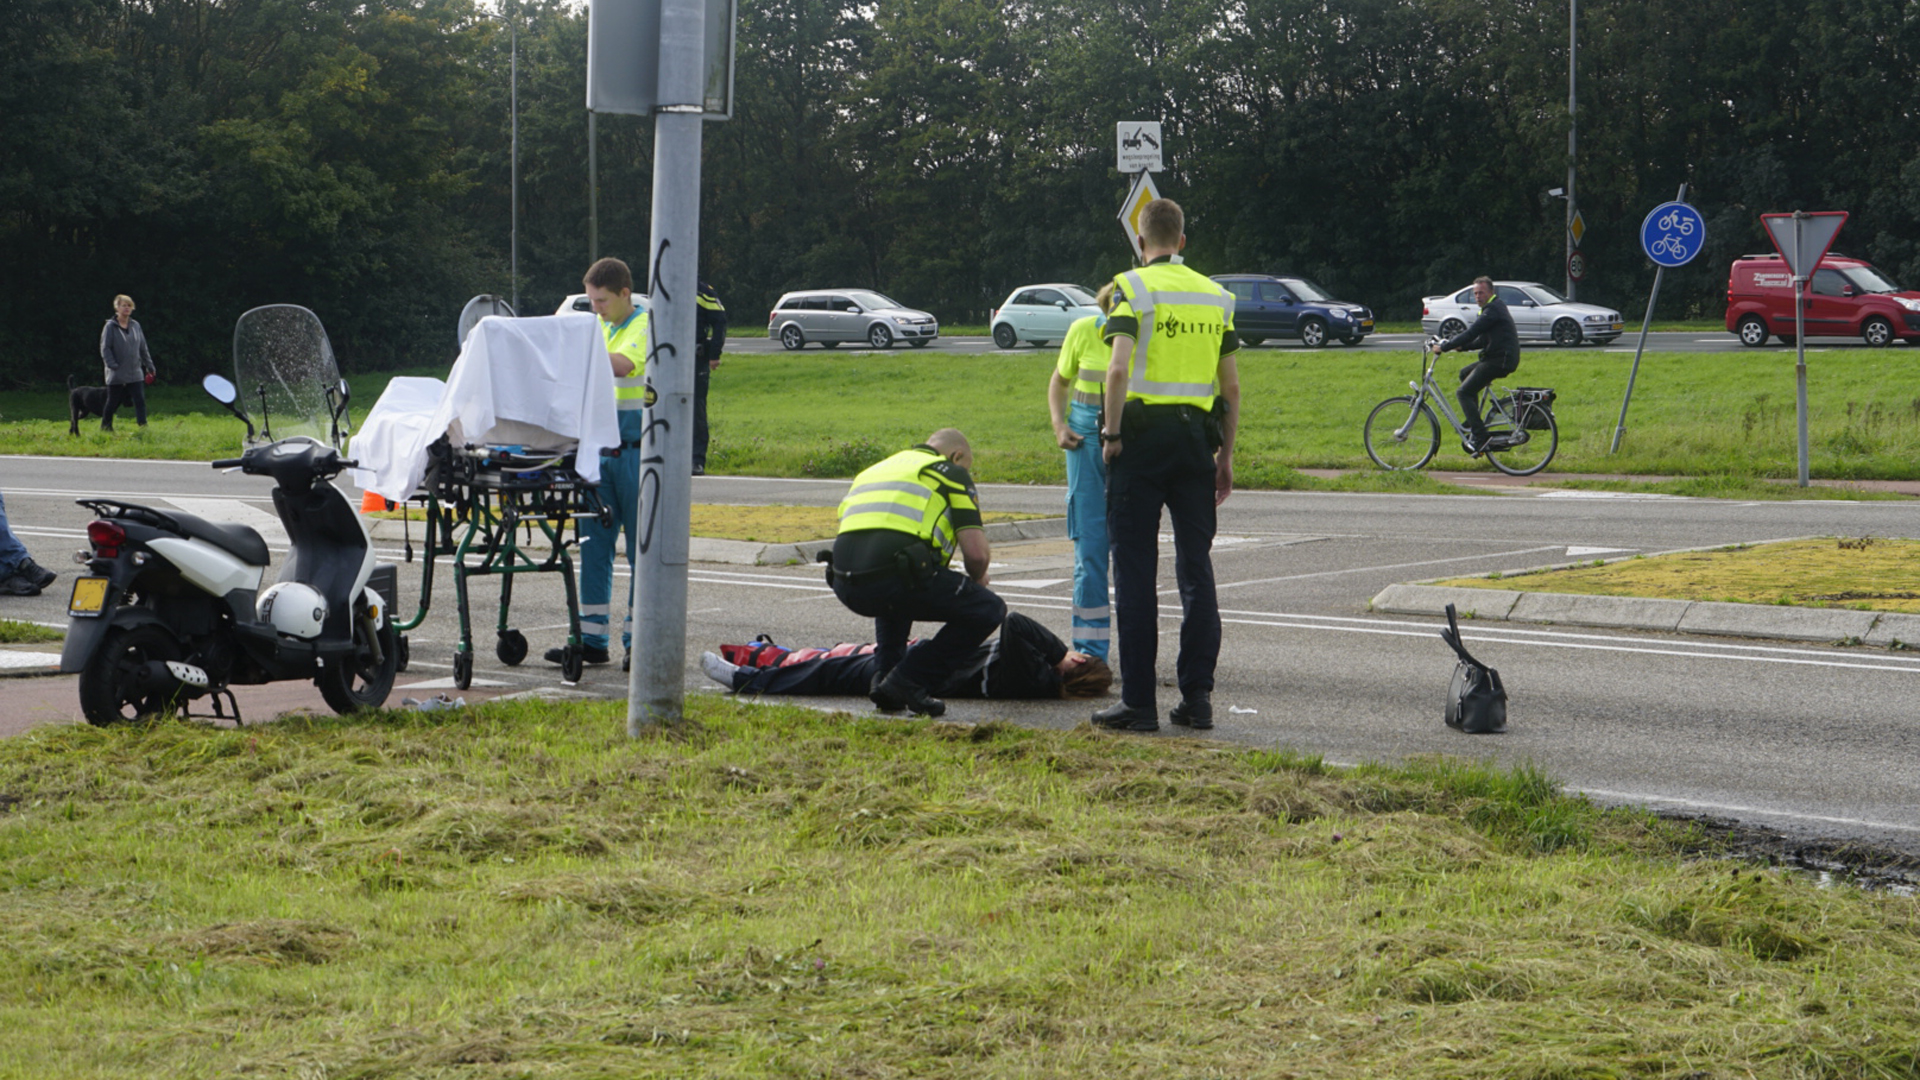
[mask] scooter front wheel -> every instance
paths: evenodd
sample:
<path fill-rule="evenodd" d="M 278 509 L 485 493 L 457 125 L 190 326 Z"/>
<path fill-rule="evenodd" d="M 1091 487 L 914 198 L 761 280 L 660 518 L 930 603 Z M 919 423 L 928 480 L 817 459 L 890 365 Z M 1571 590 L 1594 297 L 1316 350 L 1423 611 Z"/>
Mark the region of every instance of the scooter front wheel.
<path fill-rule="evenodd" d="M 176 682 L 157 680 L 150 664 L 182 659 L 182 649 L 172 635 L 159 625 L 146 624 L 113 629 L 81 671 L 77 685 L 83 715 L 90 724 L 103 727 L 148 715 L 177 713 L 183 704 Z"/>
<path fill-rule="evenodd" d="M 364 626 L 356 619 L 355 652 L 343 662 L 328 666 L 314 679 L 325 701 L 336 713 L 344 715 L 382 706 L 391 692 L 398 664 L 399 653 L 398 634 L 389 622 L 376 631 L 381 659 L 377 664 L 373 661 L 371 642 L 366 640 Z"/>

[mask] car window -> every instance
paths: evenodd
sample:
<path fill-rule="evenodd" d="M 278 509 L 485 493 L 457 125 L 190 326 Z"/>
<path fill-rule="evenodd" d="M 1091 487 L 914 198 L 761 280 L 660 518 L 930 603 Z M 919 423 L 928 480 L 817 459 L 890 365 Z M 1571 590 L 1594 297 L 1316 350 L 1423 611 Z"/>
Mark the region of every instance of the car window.
<path fill-rule="evenodd" d="M 828 297 L 825 303 L 826 309 L 832 311 L 853 311 L 856 307 L 855 302 L 847 296 L 837 296 Z"/>
<path fill-rule="evenodd" d="M 1097 306 L 1097 299 L 1093 293 L 1075 286 L 1067 286 L 1062 290 L 1070 302 L 1078 306 Z"/>
<path fill-rule="evenodd" d="M 1261 299 L 1271 302 L 1289 302 L 1295 298 L 1287 287 L 1280 284 L 1268 282 L 1259 285 Z"/>
<path fill-rule="evenodd" d="M 827 310 L 827 303 L 824 298 L 816 297 L 804 297 L 796 300 L 792 305 L 795 310 Z"/>
<path fill-rule="evenodd" d="M 1567 297 L 1550 287 L 1538 284 L 1531 284 L 1524 287 L 1525 294 L 1542 306 L 1569 302 Z"/>
<path fill-rule="evenodd" d="M 781 298 L 775 305 L 775 310 L 793 310 L 801 306 L 802 301 L 798 298 L 788 295 Z"/>
<path fill-rule="evenodd" d="M 1039 302 L 1036 298 L 1036 292 L 1033 290 L 1024 290 L 1019 293 L 1014 300 L 1013 303 L 1017 305 L 1032 305 Z"/>
<path fill-rule="evenodd" d="M 1503 285 L 1496 285 L 1496 293 L 1511 306 L 1519 306 L 1524 302 L 1537 303 L 1522 290 L 1516 287 Z"/>
<path fill-rule="evenodd" d="M 1250 301 L 1255 300 L 1257 296 L 1257 283 L 1244 281 L 1230 281 L 1223 283 L 1228 290 L 1236 299 Z"/>
<path fill-rule="evenodd" d="M 1452 303 L 1465 306 L 1475 305 L 1472 289 L 1469 287 L 1452 297 Z"/>
<path fill-rule="evenodd" d="M 1819 268 L 1814 274 L 1811 285 L 1811 290 L 1815 295 L 1832 296 L 1846 296 L 1845 286 L 1851 284 L 1840 271 L 1828 268 Z"/>
<path fill-rule="evenodd" d="M 869 291 L 859 291 L 851 294 L 853 301 L 865 310 L 872 310 L 886 308 L 898 309 L 904 306 L 883 295 Z"/>
<path fill-rule="evenodd" d="M 1899 286 L 1873 266 L 1864 266 L 1847 271 L 1847 276 L 1858 288 L 1860 292 L 1883 293 L 1893 293 L 1902 291 Z"/>
<path fill-rule="evenodd" d="M 1066 300 L 1065 296 L 1057 290 L 1049 289 L 1034 290 L 1035 303 L 1047 306 L 1054 306 Z"/>
<path fill-rule="evenodd" d="M 1333 296 L 1306 279 L 1290 278 L 1283 278 L 1282 282 L 1291 290 L 1295 296 L 1305 301 L 1314 302 L 1328 302 L 1334 300 Z"/>

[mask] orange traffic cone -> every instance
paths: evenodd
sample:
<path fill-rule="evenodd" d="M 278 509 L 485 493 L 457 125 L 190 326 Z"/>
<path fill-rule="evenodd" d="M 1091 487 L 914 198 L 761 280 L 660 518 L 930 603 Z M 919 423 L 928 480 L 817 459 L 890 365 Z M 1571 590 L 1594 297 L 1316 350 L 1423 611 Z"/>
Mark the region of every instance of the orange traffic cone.
<path fill-rule="evenodd" d="M 368 491 L 364 493 L 361 509 L 362 513 L 391 510 L 394 505 L 373 491 Z"/>

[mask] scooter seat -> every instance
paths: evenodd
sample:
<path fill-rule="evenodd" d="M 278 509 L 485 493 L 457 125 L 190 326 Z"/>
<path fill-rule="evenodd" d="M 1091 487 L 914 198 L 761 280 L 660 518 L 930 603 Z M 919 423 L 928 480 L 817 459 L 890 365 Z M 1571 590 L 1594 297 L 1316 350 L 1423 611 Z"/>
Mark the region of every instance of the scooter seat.
<path fill-rule="evenodd" d="M 211 543 L 231 553 L 251 565 L 264 566 L 270 562 L 267 543 L 255 529 L 247 525 L 215 523 L 191 514 L 175 510 L 166 511 L 166 516 L 176 523 L 185 535 Z"/>

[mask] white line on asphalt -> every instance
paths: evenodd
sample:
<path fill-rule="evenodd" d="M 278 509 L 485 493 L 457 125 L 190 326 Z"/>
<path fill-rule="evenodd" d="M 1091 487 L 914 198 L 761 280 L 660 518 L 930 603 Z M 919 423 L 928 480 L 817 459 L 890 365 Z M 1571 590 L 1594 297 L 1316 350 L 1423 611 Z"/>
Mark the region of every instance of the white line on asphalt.
<path fill-rule="evenodd" d="M 1745 815 L 1857 826 L 1920 833 L 1920 826 L 1841 816 L 1810 814 L 1734 804 L 1717 803 L 1650 793 L 1635 793 L 1593 788 L 1579 788 L 1582 793 L 1605 799 L 1644 805 L 1673 805 L 1690 809 L 1722 812 L 1730 816 Z"/>
<path fill-rule="evenodd" d="M 119 492 L 99 491 L 77 493 L 70 489 L 10 488 L 6 489 L 9 494 L 46 496 L 72 498 L 78 493 L 89 499 L 104 499 L 134 501 L 157 498 L 170 500 L 176 497 L 204 499 L 209 498 L 228 498 L 271 504 L 271 494 L 243 495 L 222 495 L 205 492 L 158 492 L 150 490 Z"/>
<path fill-rule="evenodd" d="M 1215 587 L 1221 590 L 1249 585 L 1334 576 L 1356 573 L 1406 569 L 1425 566 L 1499 558 L 1504 558 L 1541 552 L 1561 550 L 1565 545 L 1556 544 L 1509 551 L 1396 564 L 1359 567 L 1337 570 L 1307 573 L 1220 583 Z M 1160 590 L 1161 594 L 1170 594 L 1178 592 L 1177 587 Z"/>

